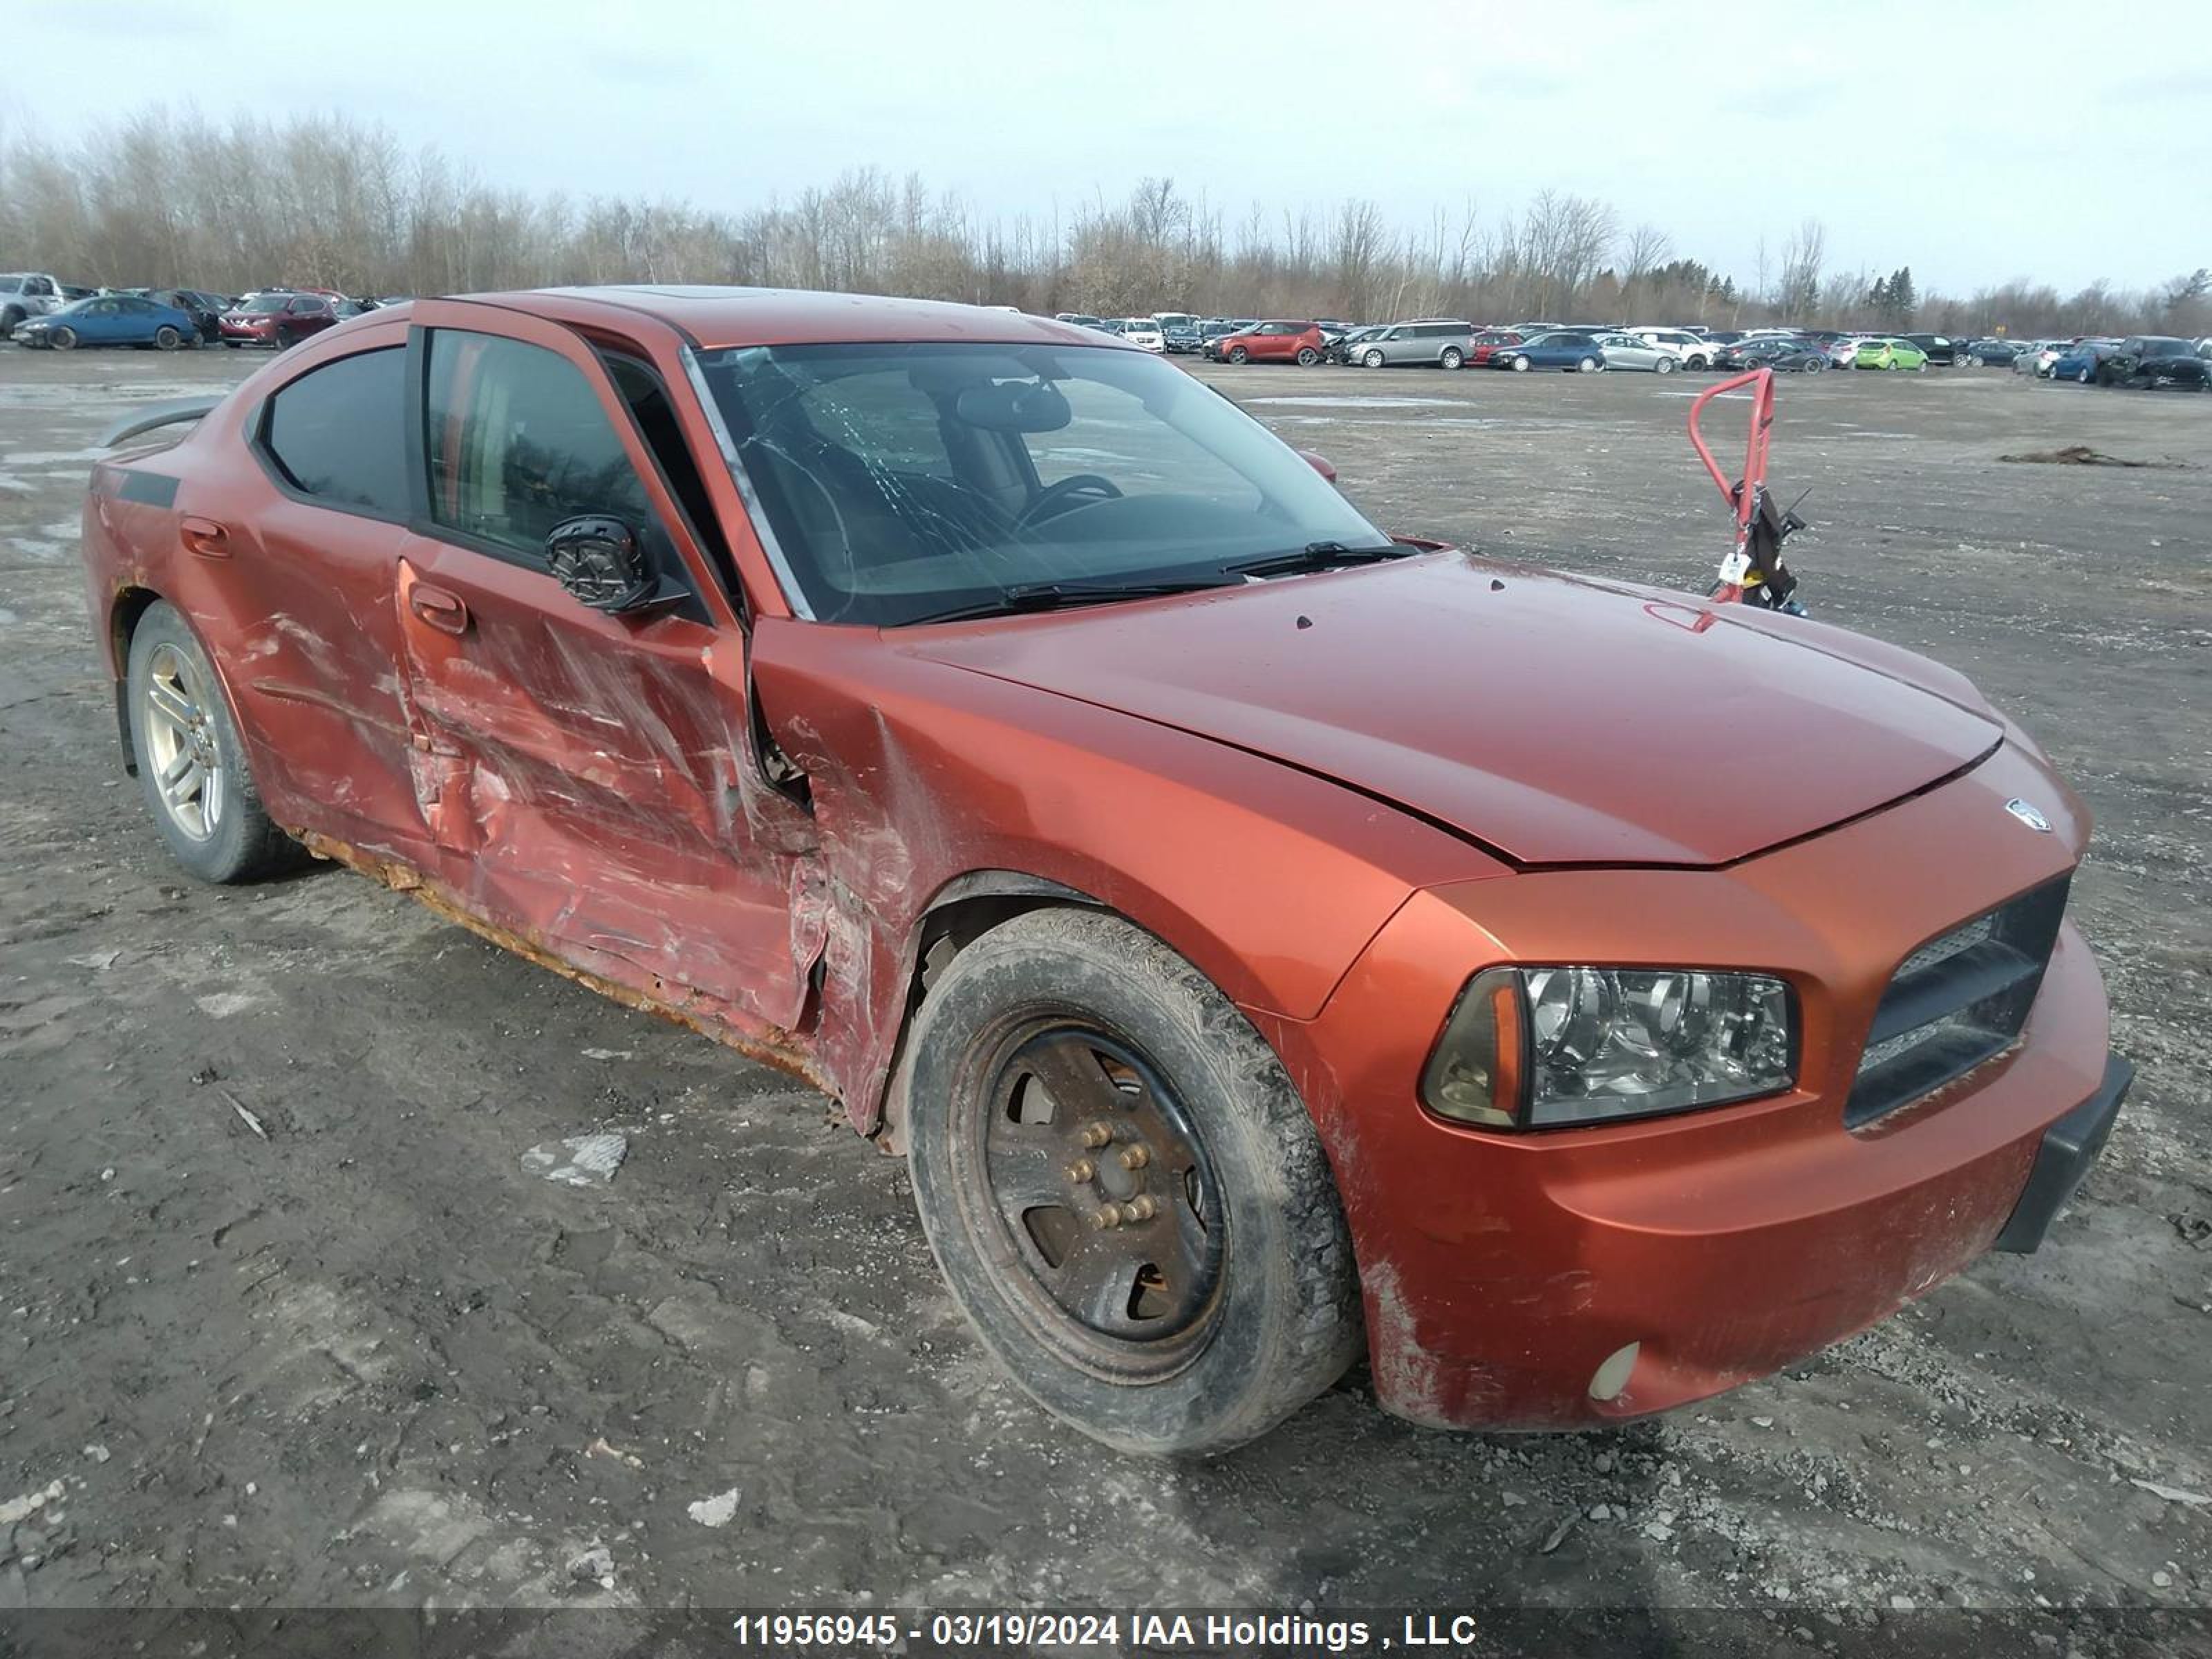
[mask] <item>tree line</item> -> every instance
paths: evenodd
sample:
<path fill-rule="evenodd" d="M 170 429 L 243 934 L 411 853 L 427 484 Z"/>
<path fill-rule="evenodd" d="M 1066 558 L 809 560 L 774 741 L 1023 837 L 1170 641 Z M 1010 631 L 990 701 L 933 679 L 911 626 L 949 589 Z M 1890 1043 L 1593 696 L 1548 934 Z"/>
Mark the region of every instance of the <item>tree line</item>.
<path fill-rule="evenodd" d="M 380 296 L 629 281 L 742 284 L 881 293 L 1115 316 L 1173 308 L 1207 314 L 1329 316 L 1359 321 L 1433 314 L 1486 321 L 1572 318 L 1744 326 L 1778 323 L 2033 336 L 2145 330 L 2212 332 L 2212 273 L 2200 270 L 2147 291 L 2123 291 L 2103 281 L 2071 294 L 2022 280 L 1959 296 L 1920 292 L 1908 266 L 1881 274 L 1832 267 L 1822 223 L 1808 218 L 1772 250 L 1762 238 L 1752 272 L 1727 276 L 1676 250 L 1662 226 L 1622 223 L 1613 207 L 1583 195 L 1544 191 L 1516 213 L 1485 216 L 1471 202 L 1405 227 L 1370 200 L 1230 211 L 1160 177 L 1051 217 L 982 216 L 957 197 L 869 167 L 748 210 L 714 212 L 658 199 L 533 194 L 489 185 L 434 147 L 409 151 L 387 128 L 331 116 L 222 120 L 155 106 L 68 143 L 0 127 L 0 262 L 88 284 L 189 286 L 234 293 L 275 283 Z"/>

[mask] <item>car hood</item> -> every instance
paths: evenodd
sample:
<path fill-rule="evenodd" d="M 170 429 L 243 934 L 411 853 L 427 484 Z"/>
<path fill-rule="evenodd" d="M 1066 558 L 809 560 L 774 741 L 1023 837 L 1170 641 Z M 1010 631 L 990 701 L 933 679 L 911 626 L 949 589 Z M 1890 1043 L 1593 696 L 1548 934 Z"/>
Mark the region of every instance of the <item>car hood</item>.
<path fill-rule="evenodd" d="M 1869 812 L 1969 768 L 1998 746 L 2002 728 L 1963 680 L 1907 653 L 1815 623 L 1447 553 L 1188 597 L 918 630 L 901 643 L 931 659 L 1188 732 L 1336 781 L 1449 828 L 1521 864 L 1722 865 Z"/>

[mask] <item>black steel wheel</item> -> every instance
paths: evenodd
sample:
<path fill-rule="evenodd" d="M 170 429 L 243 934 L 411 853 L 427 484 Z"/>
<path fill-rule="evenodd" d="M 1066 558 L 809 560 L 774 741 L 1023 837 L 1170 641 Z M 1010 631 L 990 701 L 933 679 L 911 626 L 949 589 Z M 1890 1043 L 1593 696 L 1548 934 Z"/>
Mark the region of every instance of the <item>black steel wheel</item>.
<path fill-rule="evenodd" d="M 1340 1376 L 1364 1339 L 1358 1288 L 1341 1206 L 1312 1120 L 1276 1056 L 1237 1007 L 1190 964 L 1120 917 L 1069 908 L 1032 912 L 1006 921 L 967 945 L 933 977 L 909 1036 L 904 1111 L 917 1212 L 948 1286 L 985 1345 L 1026 1392 L 1079 1430 L 1121 1449 L 1156 1454 L 1218 1452 L 1262 1434 Z"/>
<path fill-rule="evenodd" d="M 1013 1030 L 1002 1042 L 989 1086 L 989 1103 L 956 1166 L 974 1204 L 997 1215 L 1012 1255 L 1024 1273 L 1015 1283 L 1079 1362 L 1101 1375 L 1134 1380 L 1176 1370 L 1215 1308 L 1224 1254 L 1218 1181 L 1188 1113 L 1155 1063 L 1125 1042 L 1091 1025 L 1049 1018 Z"/>

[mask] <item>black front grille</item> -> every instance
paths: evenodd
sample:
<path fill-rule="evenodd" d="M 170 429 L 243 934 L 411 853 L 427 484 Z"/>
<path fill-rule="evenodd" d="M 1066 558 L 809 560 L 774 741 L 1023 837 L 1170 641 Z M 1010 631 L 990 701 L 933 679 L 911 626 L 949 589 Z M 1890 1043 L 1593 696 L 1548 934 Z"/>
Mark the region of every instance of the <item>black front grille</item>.
<path fill-rule="evenodd" d="M 2010 1047 L 2017 1039 L 2034 1001 L 2064 914 L 2070 875 L 2048 883 L 1927 943 L 1901 963 L 1876 1010 L 1844 1112 L 1846 1126 L 1858 1128 L 1950 1083 Z"/>

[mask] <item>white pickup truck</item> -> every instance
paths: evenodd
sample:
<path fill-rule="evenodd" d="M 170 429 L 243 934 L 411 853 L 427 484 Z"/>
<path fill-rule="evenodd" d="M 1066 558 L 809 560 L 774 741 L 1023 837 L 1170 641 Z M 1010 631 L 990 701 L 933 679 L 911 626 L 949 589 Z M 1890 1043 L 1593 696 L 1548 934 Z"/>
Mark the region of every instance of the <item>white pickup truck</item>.
<path fill-rule="evenodd" d="M 16 324 L 29 316 L 46 314 L 66 301 L 64 285 L 48 274 L 19 273 L 0 273 L 0 339 L 9 338 Z"/>

